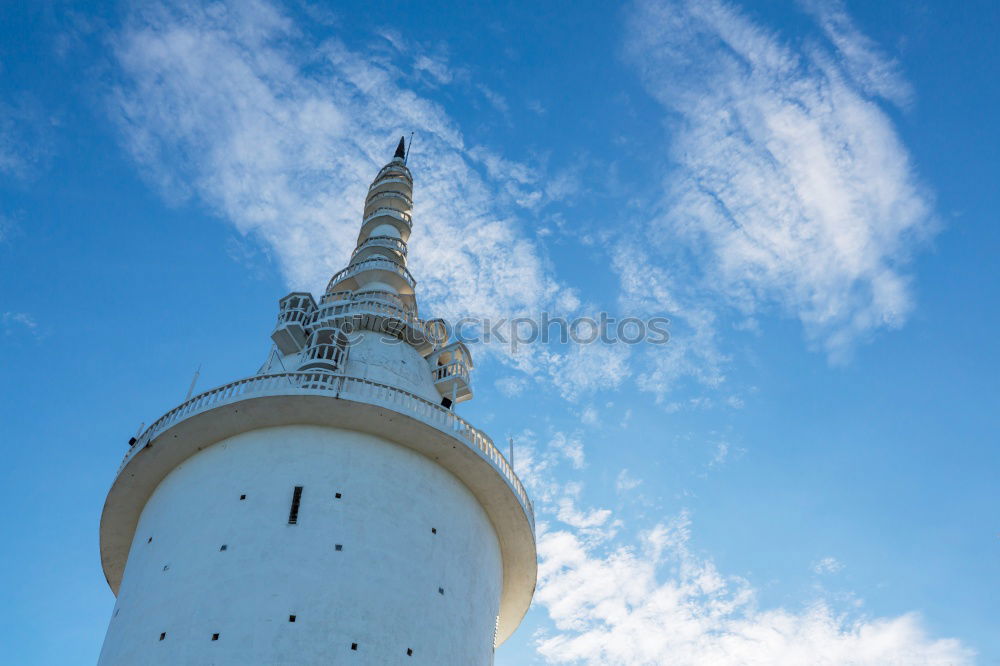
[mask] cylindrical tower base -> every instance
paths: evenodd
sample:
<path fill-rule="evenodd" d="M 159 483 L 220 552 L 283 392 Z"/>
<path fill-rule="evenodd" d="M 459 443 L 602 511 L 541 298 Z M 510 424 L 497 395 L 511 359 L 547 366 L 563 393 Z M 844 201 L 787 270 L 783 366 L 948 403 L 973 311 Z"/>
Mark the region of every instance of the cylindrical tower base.
<path fill-rule="evenodd" d="M 156 488 L 141 513 L 100 660 L 100 666 L 144 664 L 440 664 L 491 665 L 503 570 L 499 542 L 489 518 L 471 491 L 446 469 L 419 453 L 370 434 L 322 426 L 283 426 L 254 430 L 224 439 L 180 463 Z"/>

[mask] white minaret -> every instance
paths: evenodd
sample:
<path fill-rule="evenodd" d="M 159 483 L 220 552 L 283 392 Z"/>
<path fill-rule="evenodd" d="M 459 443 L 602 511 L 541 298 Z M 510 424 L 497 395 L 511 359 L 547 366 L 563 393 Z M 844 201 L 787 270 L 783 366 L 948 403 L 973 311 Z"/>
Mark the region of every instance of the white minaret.
<path fill-rule="evenodd" d="M 347 267 L 334 275 L 318 305 L 309 293 L 295 292 L 281 299 L 273 349 L 259 373 L 197 395 L 165 414 L 132 442 L 106 500 L 99 531 L 103 570 L 117 599 L 100 658 L 100 665 L 259 664 L 364 664 L 491 665 L 494 649 L 516 629 L 532 598 L 537 573 L 532 507 L 522 485 L 492 440 L 453 412 L 455 404 L 472 397 L 469 350 L 459 342 L 444 344 L 441 323 L 418 318 L 413 278 L 406 267 L 406 242 L 411 232 L 412 183 L 402 139 L 393 159 L 379 171 L 368 192 L 357 245 Z"/>

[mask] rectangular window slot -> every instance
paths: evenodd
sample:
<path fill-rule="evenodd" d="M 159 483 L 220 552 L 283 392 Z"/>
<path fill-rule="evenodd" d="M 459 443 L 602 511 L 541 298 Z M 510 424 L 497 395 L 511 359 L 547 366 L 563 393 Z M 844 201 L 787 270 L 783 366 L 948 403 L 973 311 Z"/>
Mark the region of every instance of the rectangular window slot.
<path fill-rule="evenodd" d="M 162 641 L 164 640 L 166 636 L 166 632 L 162 632 L 159 637 L 159 640 Z"/>
<path fill-rule="evenodd" d="M 296 486 L 293 492 L 293 496 L 288 520 L 288 524 L 296 524 L 297 522 L 298 513 L 301 499 L 303 487 L 301 486 Z"/>
<path fill-rule="evenodd" d="M 220 633 L 213 633 L 212 636 L 211 640 L 213 641 L 217 641 L 219 638 Z"/>
<path fill-rule="evenodd" d="M 294 615 L 289 615 L 289 622 L 294 623 L 296 620 L 296 615 L 292 614 Z"/>

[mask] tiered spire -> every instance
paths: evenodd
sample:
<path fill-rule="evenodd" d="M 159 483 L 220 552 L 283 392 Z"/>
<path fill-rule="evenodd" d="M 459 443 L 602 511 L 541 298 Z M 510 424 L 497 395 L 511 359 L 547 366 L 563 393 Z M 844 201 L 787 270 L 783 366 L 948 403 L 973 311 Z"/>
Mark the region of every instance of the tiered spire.
<path fill-rule="evenodd" d="M 471 367 L 471 355 L 460 342 L 444 345 L 444 326 L 419 319 L 415 293 L 416 281 L 407 268 L 407 242 L 411 233 L 413 178 L 405 163 L 406 147 L 405 137 L 400 139 L 393 158 L 379 170 L 368 190 L 356 244 L 348 265 L 332 277 L 318 306 L 305 294 L 292 294 L 282 300 L 279 324 L 272 336 L 282 354 L 289 355 L 294 352 L 309 358 L 318 354 L 321 358 L 309 361 L 309 369 L 325 369 L 336 372 L 344 371 L 350 351 L 345 343 L 353 331 L 365 330 L 397 338 L 413 347 L 428 363 L 432 381 L 448 405 L 472 397 L 468 371 Z"/>

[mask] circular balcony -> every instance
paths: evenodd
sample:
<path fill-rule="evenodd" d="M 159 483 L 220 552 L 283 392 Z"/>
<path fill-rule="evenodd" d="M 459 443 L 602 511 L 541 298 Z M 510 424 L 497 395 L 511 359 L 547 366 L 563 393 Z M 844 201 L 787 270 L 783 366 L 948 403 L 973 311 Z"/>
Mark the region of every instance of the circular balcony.
<path fill-rule="evenodd" d="M 416 418 L 438 425 L 442 430 L 460 437 L 469 447 L 479 451 L 511 486 L 532 526 L 534 522 L 533 507 L 523 486 L 506 459 L 490 438 L 453 412 L 407 391 L 361 378 L 324 373 L 290 372 L 250 377 L 221 386 L 193 397 L 167 413 L 147 428 L 127 452 L 120 467 L 119 472 L 155 438 L 175 424 L 196 414 L 210 410 L 221 405 L 244 400 L 253 394 L 284 393 L 296 393 L 300 391 L 318 391 L 334 394 L 352 394 L 352 400 L 386 402 L 395 405 L 398 411 L 411 414 Z"/>
<path fill-rule="evenodd" d="M 351 264 L 334 275 L 327 286 L 327 292 L 339 291 L 333 287 L 355 290 L 359 287 L 373 281 L 379 281 L 390 285 L 402 294 L 412 294 L 417 282 L 405 267 L 387 258 L 380 256 L 373 257 Z"/>
<path fill-rule="evenodd" d="M 359 234 L 359 241 L 364 241 L 378 226 L 389 224 L 396 228 L 403 242 L 408 241 L 412 228 L 412 219 L 410 214 L 386 207 L 380 207 L 365 216 Z"/>
<path fill-rule="evenodd" d="M 399 162 L 391 162 L 380 169 L 375 178 L 377 180 L 388 174 L 399 175 L 409 179 L 412 183 L 412 175 L 409 169 L 403 164 Z"/>
<path fill-rule="evenodd" d="M 322 305 L 315 315 L 315 326 L 345 330 L 365 330 L 392 335 L 411 345 L 423 356 L 433 351 L 438 343 L 439 338 L 435 336 L 435 332 L 398 298 L 387 292 L 366 292 L 355 295 L 350 301 L 336 301 Z"/>
<path fill-rule="evenodd" d="M 358 300 L 373 299 L 388 303 L 406 312 L 407 316 L 418 317 L 418 308 L 413 295 L 405 295 L 401 296 L 393 292 L 377 290 L 367 291 L 357 293 Z M 341 290 L 324 294 L 321 300 L 322 305 L 341 303 L 348 301 L 355 300 L 355 291 Z M 428 326 L 440 320 L 433 320 L 425 324 Z M 439 338 L 442 335 L 435 330 Z M 317 319 L 322 318 L 317 315 Z"/>
<path fill-rule="evenodd" d="M 321 298 L 321 304 L 326 304 L 341 301 L 350 300 L 353 294 L 353 292 L 349 290 L 339 290 L 341 291 L 325 292 Z"/>
<path fill-rule="evenodd" d="M 372 184 L 369 189 L 369 196 L 379 193 L 391 191 L 400 192 L 410 197 L 412 189 L 412 184 L 410 180 L 406 178 L 389 175 L 376 180 Z"/>
<path fill-rule="evenodd" d="M 381 255 L 389 257 L 401 262 L 405 261 L 407 254 L 407 247 L 405 243 L 399 239 L 391 236 L 370 236 L 352 252 L 351 263 L 363 260 L 374 255 Z"/>
<path fill-rule="evenodd" d="M 533 508 L 521 481 L 491 439 L 452 411 L 405 390 L 366 379 L 328 372 L 314 371 L 259 375 L 226 384 L 198 395 L 172 409 L 147 428 L 127 452 L 106 501 L 101 518 L 101 560 L 110 588 L 117 594 L 143 507 L 158 485 L 173 469 L 204 449 L 237 434 L 263 428 L 304 423 L 365 432 L 410 449 L 433 460 L 459 478 L 477 498 L 497 531 L 504 571 L 497 634 L 498 645 L 514 631 L 530 604 L 537 574 Z"/>
<path fill-rule="evenodd" d="M 409 196 L 403 193 L 394 191 L 389 191 L 373 195 L 369 195 L 365 203 L 365 214 L 366 216 L 379 207 L 392 208 L 408 214 L 412 206 L 412 201 Z"/>

